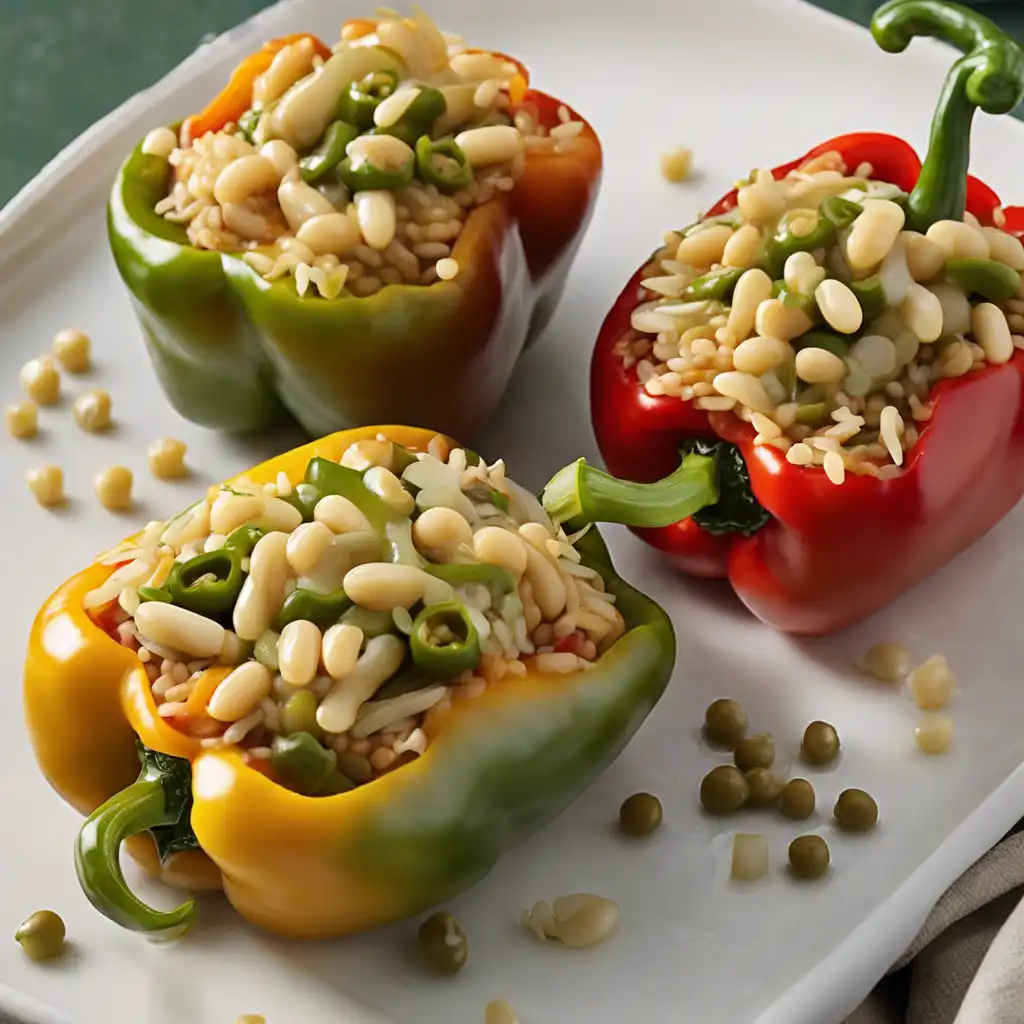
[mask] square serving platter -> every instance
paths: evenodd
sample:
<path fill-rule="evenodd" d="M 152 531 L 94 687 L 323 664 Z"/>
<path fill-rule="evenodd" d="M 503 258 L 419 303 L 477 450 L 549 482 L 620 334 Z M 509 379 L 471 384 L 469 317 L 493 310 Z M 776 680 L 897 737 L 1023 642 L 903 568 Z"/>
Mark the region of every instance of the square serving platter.
<path fill-rule="evenodd" d="M 724 587 L 685 581 L 624 530 L 605 530 L 620 572 L 665 605 L 676 627 L 680 648 L 675 676 L 664 699 L 615 766 L 555 823 L 506 857 L 488 878 L 450 905 L 471 939 L 469 966 L 453 980 L 429 979 L 412 956 L 412 924 L 332 943 L 284 942 L 247 927 L 219 896 L 202 898 L 200 922 L 187 939 L 171 947 L 151 946 L 97 916 L 78 889 L 70 851 L 79 820 L 49 789 L 35 768 L 21 718 L 20 679 L 25 642 L 35 609 L 59 583 L 145 520 L 170 515 L 206 486 L 300 441 L 294 430 L 246 440 L 218 436 L 180 420 L 160 394 L 105 241 L 104 202 L 117 163 L 145 131 L 201 107 L 241 57 L 271 37 L 306 29 L 335 39 L 341 20 L 364 12 L 346 3 L 294 0 L 277 5 L 203 48 L 157 85 L 109 115 L 61 154 L 0 214 L 0 374 L 9 402 L 16 394 L 18 368 L 64 326 L 79 325 L 93 336 L 97 367 L 89 378 L 67 378 L 63 403 L 42 415 L 42 432 L 31 444 L 0 438 L 4 473 L 0 669 L 8 699 L 0 730 L 0 935 L 9 935 L 29 912 L 49 906 L 66 918 L 70 955 L 49 967 L 30 963 L 10 939 L 0 940 L 0 1016 L 30 1023 L 228 1024 L 243 1013 L 262 1013 L 270 1024 L 331 1020 L 354 1024 L 472 1024 L 490 999 L 507 998 L 524 1024 L 609 1024 L 631 1018 L 649 1024 L 839 1024 L 905 947 L 944 888 L 1024 813 L 1024 690 L 1018 678 L 1024 638 L 1015 617 L 1024 592 L 1021 509 L 947 568 L 864 624 L 831 638 L 803 642 L 775 634 L 752 619 Z M 953 51 L 920 41 L 898 58 L 879 52 L 867 32 L 795 0 L 649 0 L 642 10 L 611 0 L 435 0 L 429 10 L 442 26 L 525 60 L 539 88 L 566 99 L 595 125 L 605 147 L 606 173 L 599 205 L 557 316 L 519 368 L 493 422 L 474 443 L 487 457 L 503 456 L 517 480 L 538 489 L 553 471 L 580 455 L 597 459 L 588 421 L 587 379 L 590 349 L 605 310 L 666 228 L 687 223 L 751 167 L 776 165 L 841 132 L 872 128 L 902 135 L 923 152 L 933 104 Z M 805 723 L 818 717 L 837 724 L 844 752 L 835 770 L 813 775 L 820 810 L 803 830 L 764 812 L 715 821 L 702 815 L 695 795 L 701 775 L 723 759 L 701 743 L 699 726 L 705 706 L 718 695 L 741 699 L 755 729 L 773 731 L 782 761 L 791 760 Z M 905 696 L 862 677 L 851 665 L 868 646 L 883 638 L 906 643 L 918 659 L 945 653 L 959 676 L 956 750 L 942 758 L 923 758 L 913 744 L 914 709 Z M 576 890 L 612 896 L 622 906 L 622 929 L 612 941 L 588 953 L 540 946 L 516 924 L 524 906 Z M 972 169 L 1011 202 L 1024 199 L 1024 126 L 1012 118 L 976 118 Z M 837 793 L 849 785 L 870 790 L 882 808 L 878 831 L 857 839 L 835 835 L 827 819 Z M 662 798 L 667 823 L 648 843 L 626 842 L 612 828 L 621 799 L 642 788 Z M 799 886 L 784 871 L 787 842 L 807 829 L 828 837 L 834 865 L 823 883 Z M 767 832 L 771 841 L 771 877 L 749 887 L 729 883 L 729 848 L 733 831 Z M 138 503 L 130 515 L 112 517 L 91 498 L 91 474 L 116 461 L 136 470 Z M 156 483 L 145 470 L 145 446 L 162 433 L 186 439 L 194 472 L 186 483 Z M 117 428 L 101 438 L 79 432 L 69 416 L 73 393 L 99 385 L 113 395 Z M 71 503 L 59 514 L 37 509 L 21 480 L 26 469 L 45 460 L 63 465 Z M 677 144 L 694 149 L 696 174 L 683 186 L 668 186 L 657 174 L 658 155 Z M 146 884 L 129 865 L 129 881 L 152 899 L 171 906 L 174 894 Z"/>

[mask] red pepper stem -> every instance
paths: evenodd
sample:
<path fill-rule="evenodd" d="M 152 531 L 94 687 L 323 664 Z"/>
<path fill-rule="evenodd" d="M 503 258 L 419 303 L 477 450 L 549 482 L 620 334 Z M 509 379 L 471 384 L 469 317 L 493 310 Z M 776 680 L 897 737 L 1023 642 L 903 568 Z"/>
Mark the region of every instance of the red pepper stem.
<path fill-rule="evenodd" d="M 571 521 L 577 526 L 602 522 L 649 528 L 666 527 L 687 518 L 718 501 L 715 460 L 712 456 L 689 454 L 683 457 L 679 468 L 668 477 L 653 483 L 640 483 L 621 480 L 591 466 L 582 458 L 559 471 L 545 487 L 542 497 L 544 508 L 556 523 Z"/>

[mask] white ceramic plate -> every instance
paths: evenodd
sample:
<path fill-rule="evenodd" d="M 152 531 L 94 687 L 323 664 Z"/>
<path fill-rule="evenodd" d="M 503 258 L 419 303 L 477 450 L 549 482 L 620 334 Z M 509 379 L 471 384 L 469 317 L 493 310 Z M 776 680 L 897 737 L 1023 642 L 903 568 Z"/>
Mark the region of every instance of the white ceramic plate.
<path fill-rule="evenodd" d="M 77 888 L 70 852 L 78 818 L 53 795 L 36 771 L 18 712 L 22 653 L 33 612 L 53 587 L 134 526 L 184 505 L 197 490 L 295 442 L 294 434 L 240 443 L 179 421 L 160 395 L 104 242 L 103 207 L 108 182 L 121 157 L 145 130 L 202 106 L 239 57 L 267 38 L 305 27 L 332 39 L 345 12 L 326 0 L 299 0 L 278 6 L 205 48 L 148 93 L 134 99 L 75 143 L 0 215 L 0 379 L 13 399 L 18 367 L 63 326 L 79 324 L 95 337 L 97 371 L 66 390 L 102 385 L 112 393 L 119 427 L 110 437 L 88 437 L 73 427 L 68 406 L 44 413 L 42 436 L 30 445 L 0 439 L 8 495 L 3 501 L 0 674 L 7 684 L 8 711 L 0 723 L 0 936 L 41 906 L 63 914 L 75 947 L 64 963 L 44 968 L 29 963 L 10 939 L 0 941 L 0 1007 L 37 1021 L 227 1024 L 243 1012 L 263 1012 L 271 1024 L 322 1020 L 432 1024 L 480 1021 L 488 999 L 507 997 L 525 1024 L 641 1020 L 648 1024 L 835 1024 L 847 1014 L 906 945 L 943 889 L 1024 813 L 1024 690 L 1017 681 L 1023 642 L 1016 618 L 1024 576 L 1019 511 L 949 568 L 861 627 L 828 640 L 799 644 L 759 626 L 724 590 L 690 584 L 661 567 L 653 553 L 620 530 L 606 531 L 621 572 L 666 605 L 678 629 L 681 653 L 671 690 L 623 757 L 575 806 L 451 906 L 471 938 L 470 964 L 455 980 L 428 980 L 409 953 L 411 925 L 353 940 L 316 944 L 283 943 L 246 927 L 219 897 L 203 899 L 200 926 L 174 948 L 152 947 L 95 914 Z M 866 32 L 794 0 L 648 1 L 643 14 L 614 0 L 436 0 L 431 10 L 442 24 L 527 60 L 540 87 L 569 101 L 593 121 L 605 144 L 607 174 L 599 207 L 556 320 L 520 369 L 480 449 L 505 456 L 517 478 L 538 488 L 559 465 L 594 450 L 588 425 L 586 379 L 591 344 L 606 307 L 666 227 L 687 222 L 753 165 L 772 166 L 837 133 L 860 129 L 891 130 L 921 147 L 950 51 L 920 42 L 899 59 L 877 51 Z M 814 776 L 822 812 L 808 825 L 829 837 L 835 866 L 823 884 L 799 887 L 783 871 L 786 844 L 800 830 L 769 815 L 710 821 L 697 810 L 696 785 L 717 758 L 698 740 L 703 707 L 724 693 L 742 699 L 756 727 L 773 731 L 782 750 L 794 750 L 805 722 L 820 717 L 838 724 L 845 752 L 835 771 Z M 914 750 L 912 707 L 849 669 L 853 658 L 881 637 L 903 640 L 920 657 L 943 651 L 961 676 L 956 753 L 928 761 Z M 622 904 L 622 928 L 615 940 L 589 953 L 540 947 L 515 924 L 519 911 L 532 901 L 582 889 L 607 894 Z M 1013 120 L 978 118 L 973 169 L 1012 200 L 1024 159 L 1024 126 Z M 876 834 L 856 841 L 832 834 L 826 816 L 839 790 L 851 784 L 877 794 L 883 819 Z M 770 833 L 772 877 L 743 890 L 728 884 L 729 836 L 734 829 Z M 624 843 L 610 828 L 621 799 L 640 788 L 660 795 L 667 823 L 650 843 Z M 197 473 L 189 484 L 156 484 L 144 470 L 144 445 L 163 432 L 186 438 Z M 131 517 L 109 516 L 91 498 L 91 473 L 116 460 L 136 469 L 139 506 Z M 61 515 L 39 511 L 21 483 L 24 470 L 45 458 L 64 465 L 72 503 Z M 656 168 L 658 152 L 677 143 L 693 147 L 698 173 L 684 188 L 662 183 Z"/>

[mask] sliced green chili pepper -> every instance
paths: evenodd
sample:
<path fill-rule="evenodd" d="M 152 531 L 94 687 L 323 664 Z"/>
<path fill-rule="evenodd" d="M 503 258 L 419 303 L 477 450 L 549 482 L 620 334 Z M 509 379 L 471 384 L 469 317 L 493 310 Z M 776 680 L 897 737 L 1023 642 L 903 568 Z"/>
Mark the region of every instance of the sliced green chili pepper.
<path fill-rule="evenodd" d="M 683 293 L 682 298 L 686 300 L 715 300 L 726 301 L 731 295 L 739 279 L 746 270 L 742 268 L 727 268 L 708 273 L 693 280 Z"/>
<path fill-rule="evenodd" d="M 351 158 L 347 157 L 337 166 L 337 172 L 340 179 L 352 192 L 384 190 L 393 191 L 404 187 L 412 181 L 415 163 L 414 159 L 410 158 L 399 169 L 383 168 L 375 164 L 369 159 L 365 159 L 354 167 Z"/>
<path fill-rule="evenodd" d="M 962 220 L 966 205 L 966 185 L 969 168 L 971 123 L 977 107 L 991 114 L 1009 113 L 1024 97 L 1024 53 L 1014 40 L 1000 31 L 992 21 L 962 5 L 925 0 L 891 0 L 876 11 L 870 24 L 877 45 L 888 52 L 901 53 L 915 36 L 929 36 L 940 39 L 963 51 L 964 55 L 955 62 L 947 75 L 931 124 L 929 148 L 907 206 L 907 227 L 924 233 L 934 222 L 945 219 Z"/>
<path fill-rule="evenodd" d="M 884 313 L 887 307 L 885 294 L 878 274 L 859 281 L 851 281 L 848 286 L 853 292 L 862 308 L 864 322 L 868 322 L 876 319 Z"/>
<path fill-rule="evenodd" d="M 321 594 L 307 589 L 296 588 L 285 599 L 275 621 L 274 628 L 280 632 L 288 623 L 299 620 L 309 620 L 319 625 L 332 624 L 341 616 L 352 603 L 341 588 L 327 594 Z"/>
<path fill-rule="evenodd" d="M 510 502 L 507 495 L 495 489 L 490 489 L 490 500 L 492 504 L 502 512 L 508 514 L 510 510 Z"/>
<path fill-rule="evenodd" d="M 301 178 L 308 183 L 315 183 L 319 181 L 345 158 L 346 148 L 359 134 L 359 129 L 345 121 L 337 120 L 330 124 L 316 149 L 299 161 Z"/>
<path fill-rule="evenodd" d="M 262 111 L 257 109 L 251 108 L 240 116 L 237 122 L 237 127 L 241 136 L 251 144 L 253 141 L 253 137 L 259 121 Z"/>
<path fill-rule="evenodd" d="M 837 230 L 841 230 L 850 226 L 853 222 L 863 211 L 862 206 L 854 201 L 837 196 L 830 196 L 823 200 L 819 207 L 819 215 L 832 223 Z"/>
<path fill-rule="evenodd" d="M 510 593 L 515 589 L 515 582 L 510 573 L 498 566 L 480 563 L 478 564 L 427 564 L 423 567 L 425 571 L 455 587 L 479 584 L 486 586 L 498 595 Z"/>
<path fill-rule="evenodd" d="M 250 555 L 256 544 L 265 533 L 262 529 L 248 523 L 238 528 L 229 535 L 223 545 L 224 549 L 237 551 L 242 558 Z"/>
<path fill-rule="evenodd" d="M 304 795 L 326 796 L 344 792 L 354 788 L 354 784 L 338 770 L 336 753 L 323 747 L 309 732 L 297 732 L 287 736 L 278 735 L 274 738 L 270 760 L 271 767 L 277 776 L 286 786 Z"/>
<path fill-rule="evenodd" d="M 397 122 L 387 127 L 374 128 L 374 133 L 392 135 L 402 140 L 411 147 L 415 147 L 417 141 L 421 136 L 430 135 L 434 122 L 445 113 L 447 106 L 444 96 L 438 89 L 421 84 L 418 94 Z"/>
<path fill-rule="evenodd" d="M 1020 274 L 1008 266 L 995 260 L 976 258 L 948 260 L 944 269 L 948 278 L 969 295 L 974 294 L 980 295 L 990 302 L 997 303 L 1003 302 L 1015 296 L 1020 285 Z"/>
<path fill-rule="evenodd" d="M 397 90 L 399 79 L 397 73 L 389 70 L 380 70 L 369 74 L 356 83 L 352 83 L 343 95 L 339 104 L 339 117 L 344 121 L 356 126 L 362 133 L 374 128 L 374 113 L 378 105 Z"/>
<path fill-rule="evenodd" d="M 359 627 L 366 638 L 371 638 L 393 632 L 396 630 L 392 614 L 388 611 L 375 611 L 354 605 L 346 610 L 341 617 L 341 622 Z"/>
<path fill-rule="evenodd" d="M 314 518 L 314 512 L 315 506 L 322 496 L 314 486 L 306 483 L 300 483 L 292 489 L 291 493 L 283 499 L 294 507 L 302 514 L 303 522 L 311 522 Z"/>
<path fill-rule="evenodd" d="M 812 319 L 819 319 L 817 305 L 813 297 L 797 291 L 791 291 L 787 286 L 784 280 L 773 281 L 772 296 L 779 299 L 788 307 L 799 309 Z"/>
<path fill-rule="evenodd" d="M 422 135 L 417 141 L 415 149 L 416 155 L 416 164 L 419 176 L 425 183 L 435 185 L 442 193 L 453 193 L 468 185 L 472 178 L 472 169 L 465 154 L 452 138 L 447 138 L 436 141 L 431 140 L 430 135 Z"/>
<path fill-rule="evenodd" d="M 796 413 L 796 422 L 810 426 L 815 426 L 825 421 L 828 416 L 827 405 L 823 402 L 818 403 L 809 403 L 802 405 L 798 405 Z"/>
<path fill-rule="evenodd" d="M 613 522 L 636 527 L 660 527 L 672 525 L 717 502 L 718 493 L 715 456 L 686 454 L 675 472 L 662 480 L 652 483 L 637 483 L 618 479 L 589 465 L 582 458 L 562 469 L 546 485 L 542 498 L 543 507 L 556 522 L 566 522 L 581 518 L 587 522 Z"/>
<path fill-rule="evenodd" d="M 167 584 L 174 603 L 190 611 L 209 616 L 230 611 L 236 602 L 244 581 L 241 565 L 241 556 L 238 550 L 225 546 L 219 549 L 198 555 L 184 563 L 176 563 L 170 573 Z M 203 579 L 210 574 L 216 576 L 214 580 Z"/>
<path fill-rule="evenodd" d="M 837 333 L 825 330 L 811 330 L 791 340 L 790 344 L 797 351 L 807 348 L 821 348 L 843 358 L 848 354 L 850 343 L 849 338 L 842 336 Z"/>
<path fill-rule="evenodd" d="M 145 586 L 139 586 L 136 591 L 141 603 L 150 601 L 164 603 L 170 603 L 174 600 L 171 595 L 167 590 L 160 588 Z"/>
<path fill-rule="evenodd" d="M 796 253 L 826 247 L 832 243 L 836 236 L 836 225 L 826 217 L 818 215 L 814 225 L 810 231 L 804 234 L 798 234 L 793 231 L 792 225 L 796 220 L 805 218 L 806 214 L 798 213 L 794 215 L 786 215 L 780 222 L 775 234 L 768 242 L 766 252 L 767 268 L 770 275 L 774 278 L 781 277 L 787 258 Z"/>
<path fill-rule="evenodd" d="M 480 663 L 481 647 L 479 635 L 464 605 L 456 600 L 427 606 L 415 618 L 409 640 L 411 653 L 415 666 L 424 673 L 438 679 L 453 679 L 468 669 L 474 668 Z M 434 635 L 438 630 L 444 630 L 439 637 Z"/>

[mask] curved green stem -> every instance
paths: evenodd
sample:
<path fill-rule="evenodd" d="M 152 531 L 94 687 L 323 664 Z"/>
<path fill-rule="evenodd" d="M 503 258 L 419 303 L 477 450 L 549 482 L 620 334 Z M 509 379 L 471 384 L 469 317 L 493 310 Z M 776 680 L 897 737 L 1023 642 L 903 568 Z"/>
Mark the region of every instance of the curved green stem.
<path fill-rule="evenodd" d="M 689 454 L 683 456 L 680 467 L 668 477 L 654 483 L 637 483 L 618 479 L 587 464 L 585 459 L 580 459 L 559 471 L 546 485 L 542 497 L 544 508 L 556 523 L 571 521 L 579 526 L 587 522 L 611 522 L 633 527 L 663 527 L 676 523 L 717 502 L 718 494 L 715 459 L 710 456 Z"/>
<path fill-rule="evenodd" d="M 84 823 L 77 838 L 75 848 L 75 867 L 82 889 L 93 906 L 112 921 L 128 929 L 144 932 L 152 939 L 171 940 L 184 934 L 197 916 L 196 901 L 189 899 L 170 912 L 159 911 L 140 901 L 126 884 L 119 862 L 120 846 L 125 839 L 151 828 L 176 824 L 182 808 L 170 805 L 160 777 L 144 772 L 137 781 L 101 805 Z"/>
<path fill-rule="evenodd" d="M 922 232 L 938 220 L 964 218 L 970 149 L 970 133 L 974 110 L 980 108 L 991 115 L 1010 112 L 1024 97 L 1024 54 L 1018 44 L 988 19 L 967 7 L 937 0 L 891 0 L 876 11 L 870 27 L 877 44 L 888 52 L 901 53 L 917 35 L 938 38 L 960 49 L 966 55 L 955 62 L 946 79 L 932 121 L 928 151 L 916 186 L 908 199 L 908 226 Z"/>

